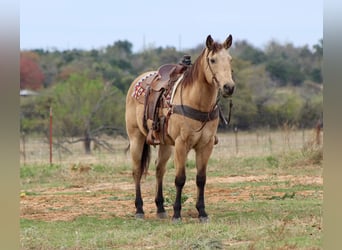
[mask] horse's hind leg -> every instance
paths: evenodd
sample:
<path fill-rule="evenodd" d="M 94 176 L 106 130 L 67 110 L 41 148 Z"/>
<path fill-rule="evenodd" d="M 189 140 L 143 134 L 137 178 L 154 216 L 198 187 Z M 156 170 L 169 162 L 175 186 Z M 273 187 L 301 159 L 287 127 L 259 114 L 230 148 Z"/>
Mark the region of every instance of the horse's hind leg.
<path fill-rule="evenodd" d="M 136 190 L 135 202 L 136 212 L 135 217 L 138 218 L 143 218 L 144 216 L 143 205 L 143 201 L 141 193 L 141 178 L 145 170 L 148 166 L 149 162 L 149 148 L 150 146 L 145 143 L 145 138 L 142 134 L 138 133 L 140 134 L 136 136 L 130 140 L 130 150 L 133 166 L 133 176 L 135 183 L 135 192 Z"/>
<path fill-rule="evenodd" d="M 160 218 L 166 218 L 167 214 L 164 207 L 163 186 L 163 180 L 166 169 L 166 164 L 171 155 L 172 151 L 172 147 L 168 145 L 159 145 L 158 157 L 156 161 L 156 192 L 155 201 L 157 208 L 157 216 Z"/>

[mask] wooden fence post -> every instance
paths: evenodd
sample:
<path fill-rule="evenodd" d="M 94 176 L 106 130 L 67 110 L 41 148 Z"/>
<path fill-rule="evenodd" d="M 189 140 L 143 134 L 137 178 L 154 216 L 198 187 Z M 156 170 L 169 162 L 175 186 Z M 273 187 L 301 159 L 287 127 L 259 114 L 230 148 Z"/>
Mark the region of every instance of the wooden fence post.
<path fill-rule="evenodd" d="M 268 136 L 269 148 L 271 155 L 273 152 L 272 143 L 273 145 L 272 141 L 270 128 L 268 125 Z"/>
<path fill-rule="evenodd" d="M 26 143 L 25 132 L 22 132 L 22 141 L 23 149 L 21 150 L 23 150 L 22 154 L 23 152 L 23 157 L 24 165 L 26 165 L 26 145 L 25 145 Z"/>
<path fill-rule="evenodd" d="M 320 145 L 321 144 L 321 140 L 320 136 L 321 132 L 321 125 L 319 120 L 316 125 L 316 145 Z"/>
<path fill-rule="evenodd" d="M 237 155 L 239 150 L 238 147 L 238 129 L 236 126 L 234 129 L 235 138 L 235 142 L 236 154 Z"/>
<path fill-rule="evenodd" d="M 52 121 L 53 123 L 52 116 L 52 108 L 50 105 L 50 113 L 49 128 L 49 145 L 50 161 L 50 165 L 52 165 Z"/>

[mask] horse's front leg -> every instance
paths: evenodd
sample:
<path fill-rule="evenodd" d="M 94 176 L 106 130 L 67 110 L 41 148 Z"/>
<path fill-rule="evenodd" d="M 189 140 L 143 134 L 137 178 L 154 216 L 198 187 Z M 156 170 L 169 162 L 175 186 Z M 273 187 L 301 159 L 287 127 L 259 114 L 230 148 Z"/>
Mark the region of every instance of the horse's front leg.
<path fill-rule="evenodd" d="M 204 193 L 206 182 L 206 173 L 208 161 L 212 152 L 214 143 L 214 140 L 211 140 L 206 146 L 199 149 L 195 149 L 196 151 L 196 163 L 197 173 L 196 178 L 197 192 L 197 196 L 196 207 L 198 211 L 199 215 L 199 218 L 201 222 L 207 222 L 208 220 L 208 216 L 205 210 L 205 206 Z"/>
<path fill-rule="evenodd" d="M 181 207 L 182 209 L 181 200 L 182 190 L 185 184 L 186 178 L 185 166 L 186 160 L 187 155 L 189 151 L 187 148 L 185 143 L 181 139 L 177 139 L 175 143 L 175 148 L 174 161 L 176 172 L 175 180 L 176 192 L 176 197 L 173 208 L 174 208 L 173 221 L 176 221 L 181 220 Z"/>
<path fill-rule="evenodd" d="M 171 146 L 165 145 L 159 145 L 158 157 L 156 161 L 156 192 L 155 201 L 157 208 L 157 216 L 160 218 L 166 218 L 167 214 L 164 207 L 163 186 L 163 180 L 166 169 L 166 164 L 171 155 L 172 151 L 172 150 Z"/>

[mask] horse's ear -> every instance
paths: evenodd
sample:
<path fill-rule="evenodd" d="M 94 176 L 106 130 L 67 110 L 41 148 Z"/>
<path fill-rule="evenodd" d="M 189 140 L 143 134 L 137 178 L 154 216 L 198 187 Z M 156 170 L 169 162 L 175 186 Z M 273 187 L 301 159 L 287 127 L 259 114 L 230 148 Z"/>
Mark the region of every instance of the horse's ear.
<path fill-rule="evenodd" d="M 226 49 L 230 48 L 232 44 L 232 35 L 229 35 L 223 44 L 223 47 Z"/>
<path fill-rule="evenodd" d="M 206 40 L 206 45 L 209 50 L 212 50 L 213 48 L 214 41 L 211 36 L 212 35 L 208 35 L 207 39 Z"/>

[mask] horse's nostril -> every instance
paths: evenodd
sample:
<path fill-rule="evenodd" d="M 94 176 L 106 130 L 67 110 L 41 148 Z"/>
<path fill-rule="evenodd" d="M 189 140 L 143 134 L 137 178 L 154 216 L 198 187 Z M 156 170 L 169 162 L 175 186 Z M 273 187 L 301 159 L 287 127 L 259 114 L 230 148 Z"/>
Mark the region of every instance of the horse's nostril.
<path fill-rule="evenodd" d="M 234 86 L 230 86 L 227 84 L 226 83 L 223 87 L 225 93 L 229 95 L 232 95 L 234 91 L 235 87 Z"/>

